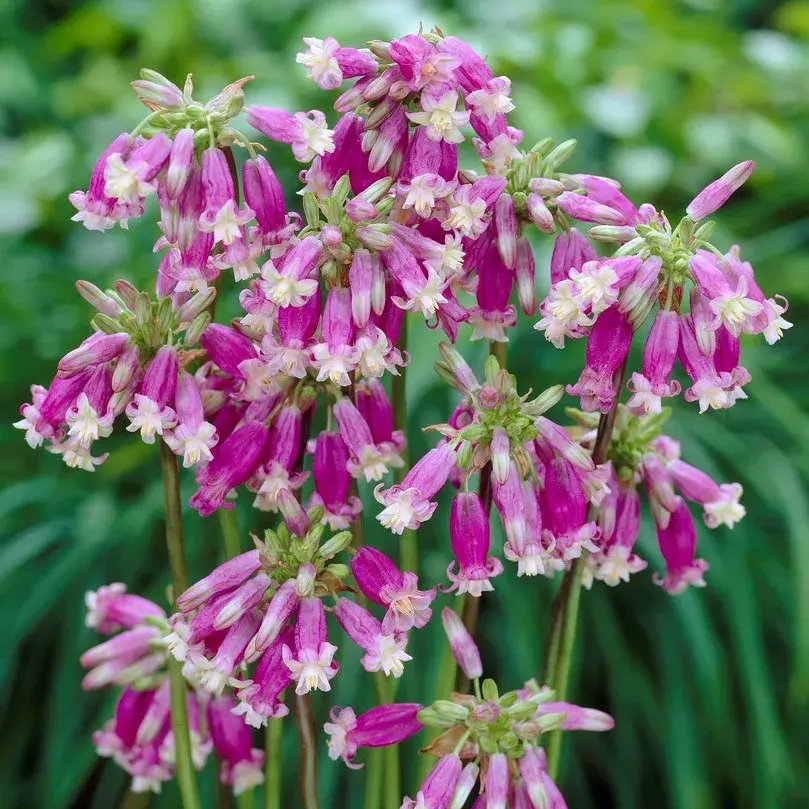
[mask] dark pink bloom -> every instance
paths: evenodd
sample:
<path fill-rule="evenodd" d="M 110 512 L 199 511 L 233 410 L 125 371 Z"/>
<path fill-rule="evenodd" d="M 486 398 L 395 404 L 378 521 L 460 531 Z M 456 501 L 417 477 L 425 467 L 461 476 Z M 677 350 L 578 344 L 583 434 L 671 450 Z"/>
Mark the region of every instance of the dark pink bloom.
<path fill-rule="evenodd" d="M 453 501 L 450 522 L 450 537 L 455 560 L 448 567 L 447 574 L 452 583 L 450 590 L 457 590 L 458 596 L 467 593 L 474 597 L 479 597 L 484 592 L 494 589 L 489 579 L 503 572 L 503 566 L 499 559 L 488 556 L 490 545 L 490 535 L 488 515 L 478 495 L 473 492 L 461 492 L 456 495 Z M 458 573 L 453 572 L 457 561 Z"/>
<path fill-rule="evenodd" d="M 657 533 L 660 550 L 666 564 L 666 576 L 655 575 L 654 581 L 672 595 L 680 593 L 689 586 L 701 587 L 706 585 L 703 576 L 709 566 L 705 560 L 695 559 L 696 539 L 696 531 L 692 516 L 685 501 L 677 497 L 677 504 L 666 527 L 657 526 Z"/>
<path fill-rule="evenodd" d="M 231 785 L 236 796 L 264 782 L 263 772 L 264 751 L 252 747 L 252 735 L 248 726 L 233 713 L 236 703 L 231 696 L 223 696 L 213 699 L 208 706 L 208 719 L 213 747 L 221 760 L 220 771 L 220 781 L 224 784 Z"/>

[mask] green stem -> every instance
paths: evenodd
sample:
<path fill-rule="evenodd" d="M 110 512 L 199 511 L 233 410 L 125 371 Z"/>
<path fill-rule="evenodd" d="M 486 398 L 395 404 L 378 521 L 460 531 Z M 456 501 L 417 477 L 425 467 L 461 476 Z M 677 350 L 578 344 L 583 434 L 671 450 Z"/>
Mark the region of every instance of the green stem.
<path fill-rule="evenodd" d="M 176 775 L 180 791 L 183 809 L 199 809 L 200 801 L 192 758 L 187 711 L 187 688 L 179 662 L 169 657 L 168 665 L 170 684 L 171 717 L 175 748 L 175 761 Z M 165 442 L 160 439 L 161 466 L 164 494 L 166 541 L 170 566 L 173 595 L 174 600 L 188 588 L 188 577 L 183 547 L 183 542 L 179 474 L 177 458 Z"/>
<path fill-rule="evenodd" d="M 223 538 L 224 549 L 226 557 L 229 559 L 242 553 L 241 541 L 238 524 L 238 518 L 235 509 L 220 509 L 218 511 Z"/>
<path fill-rule="evenodd" d="M 564 576 L 555 600 L 548 647 L 549 657 L 546 661 L 545 680 L 555 691 L 557 700 L 562 701 L 566 699 L 575 644 L 581 591 L 581 574 L 587 559 L 587 552 L 583 551 Z M 601 416 L 592 455 L 593 462 L 598 466 L 606 461 L 623 383 L 626 365 L 626 359 L 617 373 L 618 393 L 610 410 Z M 561 755 L 562 731 L 555 731 L 550 734 L 547 746 L 548 758 L 548 771 L 553 780 L 557 777 Z M 592 504 L 588 513 L 588 519 L 594 519 L 598 510 Z"/>
<path fill-rule="evenodd" d="M 368 750 L 367 763 L 365 768 L 366 774 L 364 804 L 364 809 L 379 809 L 383 804 L 381 800 L 384 776 L 385 752 L 385 748 L 373 748 Z"/>
<path fill-rule="evenodd" d="M 399 375 L 392 377 L 391 397 L 392 401 L 394 430 L 401 430 L 407 439 L 407 407 L 406 400 L 407 366 L 399 368 Z M 408 528 L 403 534 L 400 541 L 400 562 L 403 570 L 418 573 L 418 548 L 416 532 Z M 410 468 L 409 451 L 409 442 L 406 442 L 401 456 L 404 463 L 403 467 L 394 470 L 394 481 L 399 484 Z M 397 345 L 403 355 L 407 351 L 408 337 L 408 316 L 404 315 Z"/>
<path fill-rule="evenodd" d="M 309 694 L 294 696 L 294 706 L 297 720 L 300 751 L 300 770 L 301 804 L 304 809 L 319 809 L 317 773 L 317 756 L 315 727 Z"/>
<path fill-rule="evenodd" d="M 272 719 L 268 720 L 266 731 L 265 760 L 264 809 L 281 809 L 282 803 L 282 742 L 283 726 L 282 719 Z"/>

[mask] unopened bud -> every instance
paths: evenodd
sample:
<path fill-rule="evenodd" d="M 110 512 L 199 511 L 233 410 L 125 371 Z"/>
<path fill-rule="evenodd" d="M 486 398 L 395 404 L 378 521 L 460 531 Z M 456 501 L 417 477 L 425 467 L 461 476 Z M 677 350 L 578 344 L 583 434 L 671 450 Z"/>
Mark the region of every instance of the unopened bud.
<path fill-rule="evenodd" d="M 388 193 L 393 183 L 392 178 L 386 177 L 376 181 L 358 195 L 356 197 L 365 201 L 376 204 Z"/>
<path fill-rule="evenodd" d="M 455 724 L 464 723 L 469 716 L 469 709 L 457 703 L 447 700 L 437 700 L 431 706 L 438 716 Z"/>
<path fill-rule="evenodd" d="M 80 296 L 98 311 L 110 317 L 115 318 L 122 312 L 121 308 L 115 300 L 89 281 L 80 280 L 75 283 L 76 289 Z"/>
<path fill-rule="evenodd" d="M 335 534 L 320 547 L 319 552 L 320 557 L 325 560 L 329 560 L 349 547 L 352 541 L 353 536 L 351 531 L 347 530 Z"/>
<path fill-rule="evenodd" d="M 192 322 L 185 332 L 184 337 L 184 341 L 187 346 L 193 346 L 197 344 L 206 328 L 211 324 L 211 313 L 206 311 L 197 316 Z"/>
<path fill-rule="evenodd" d="M 535 398 L 522 406 L 522 412 L 528 415 L 538 417 L 556 405 L 562 398 L 564 394 L 564 386 L 560 385 L 549 387 Z"/>
<path fill-rule="evenodd" d="M 561 143 L 550 152 L 545 159 L 545 165 L 554 169 L 566 161 L 572 156 L 576 149 L 578 144 L 575 139 L 570 139 Z"/>

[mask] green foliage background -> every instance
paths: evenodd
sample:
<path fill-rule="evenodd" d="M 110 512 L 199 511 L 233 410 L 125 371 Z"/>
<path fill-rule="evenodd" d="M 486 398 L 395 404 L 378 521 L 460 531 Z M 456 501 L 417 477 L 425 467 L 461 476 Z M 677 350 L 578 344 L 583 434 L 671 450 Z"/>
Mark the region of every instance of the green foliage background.
<path fill-rule="evenodd" d="M 0 805 L 9 809 L 105 809 L 128 802 L 122 772 L 95 757 L 89 738 L 112 708 L 113 694 L 81 694 L 78 655 L 96 639 L 83 626 L 83 591 L 115 579 L 162 602 L 167 578 L 162 537 L 159 470 L 155 452 L 128 437 L 118 438 L 109 461 L 91 477 L 27 447 L 10 425 L 32 382 L 47 384 L 59 357 L 86 335 L 89 311 L 71 288 L 78 277 L 105 286 L 121 275 L 147 285 L 155 272 L 149 217 L 130 232 L 89 233 L 69 221 L 68 191 L 84 186 L 95 156 L 113 134 L 134 127 L 142 111 L 126 86 L 141 66 L 155 67 L 176 80 L 193 71 L 202 98 L 244 74 L 258 75 L 248 87 L 249 101 L 300 109 L 329 104 L 293 64 L 301 35 L 335 36 L 346 44 L 399 36 L 424 23 L 468 39 L 513 79 L 514 117 L 532 142 L 546 135 L 580 138 L 575 170 L 618 175 L 634 198 L 677 212 L 704 183 L 738 160 L 753 157 L 759 166 L 747 189 L 722 211 L 717 244 L 742 242 L 766 292 L 787 294 L 795 327 L 774 350 L 757 340 L 744 347 L 744 363 L 753 374 L 749 400 L 729 411 L 702 416 L 678 402 L 670 432 L 683 442 L 685 457 L 719 477 L 744 483 L 748 518 L 734 531 L 701 532 L 700 551 L 710 561 L 709 588 L 671 598 L 652 585 L 650 571 L 628 586 L 585 593 L 574 690 L 577 701 L 613 712 L 618 726 L 610 735 L 582 734 L 568 739 L 563 787 L 571 807 L 797 807 L 809 805 L 809 494 L 809 386 L 806 375 L 809 233 L 809 2 L 765 0 L 508 0 L 329 2 L 234 0 L 116 0 L 70 3 L 58 0 L 7 0 L 0 8 L 0 291 L 0 443 L 0 634 Z M 509 687 L 538 674 L 553 585 L 544 579 L 518 581 L 510 568 L 483 606 L 481 636 L 487 671 Z M 427 448 L 419 426 L 444 420 L 452 401 L 429 368 L 438 338 L 413 322 L 415 362 L 409 378 L 410 436 L 416 454 Z M 524 323 L 509 350 L 523 388 L 570 381 L 581 367 L 581 345 L 558 353 Z M 405 700 L 428 701 L 443 646 L 438 623 L 415 638 L 415 659 L 399 690 Z M 322 748 L 321 793 L 325 807 L 360 807 L 365 776 L 329 762 Z M 420 534 L 423 576 L 438 581 L 449 559 L 445 505 Z M 215 562 L 220 544 L 216 521 L 186 517 L 191 571 L 201 575 Z M 338 704 L 363 703 L 370 683 L 347 650 L 333 699 Z M 294 729 L 288 724 L 284 754 L 288 806 L 296 805 Z M 271 149 L 270 160 L 291 187 L 297 168 L 282 149 Z M 650 525 L 639 543 L 652 566 L 660 566 Z M 217 804 L 212 767 L 203 776 L 205 807 Z M 173 784 L 151 806 L 179 806 Z M 241 526 L 260 527 L 259 515 L 240 512 Z M 409 775 L 415 774 L 415 744 L 405 746 Z M 392 552 L 392 538 L 373 532 L 370 539 Z M 549 245 L 539 243 L 539 265 L 545 267 Z M 483 348 L 472 343 L 468 354 L 480 363 Z"/>

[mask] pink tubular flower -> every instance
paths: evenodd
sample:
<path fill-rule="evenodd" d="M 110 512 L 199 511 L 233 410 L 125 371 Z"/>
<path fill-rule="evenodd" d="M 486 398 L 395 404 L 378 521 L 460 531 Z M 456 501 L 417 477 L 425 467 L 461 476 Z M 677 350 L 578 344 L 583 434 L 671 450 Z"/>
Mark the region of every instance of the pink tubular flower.
<path fill-rule="evenodd" d="M 325 614 L 320 598 L 305 598 L 300 603 L 294 633 L 295 650 L 285 644 L 282 649 L 283 660 L 290 671 L 291 679 L 297 683 L 296 694 L 302 695 L 314 690 L 331 691 L 330 681 L 338 671 L 339 665 L 332 659 L 338 648 L 327 642 Z"/>
<path fill-rule="evenodd" d="M 350 48 L 341 48 L 336 39 L 329 37 L 324 40 L 304 36 L 303 41 L 306 46 L 306 50 L 296 55 L 296 62 L 307 68 L 307 77 L 324 90 L 336 90 L 345 79 L 354 78 L 377 73 L 377 62 L 369 52 Z"/>
<path fill-rule="evenodd" d="M 678 459 L 674 459 L 665 464 L 673 483 L 685 498 L 702 506 L 705 524 L 711 529 L 723 524 L 730 529 L 745 516 L 746 511 L 739 501 L 743 492 L 741 484 L 735 483 L 719 485 L 704 472 Z"/>
<path fill-rule="evenodd" d="M 735 399 L 728 394 L 727 388 L 731 380 L 721 378 L 711 358 L 705 356 L 700 347 L 696 335 L 694 320 L 690 313 L 686 315 L 680 315 L 680 339 L 678 353 L 678 359 L 693 383 L 684 393 L 685 400 L 689 402 L 698 401 L 700 414 L 709 409 L 719 409 L 732 406 Z"/>
<path fill-rule="evenodd" d="M 415 464 L 400 483 L 381 492 L 383 484 L 379 484 L 374 491 L 374 497 L 385 507 L 377 517 L 381 524 L 396 534 L 402 534 L 406 528 L 415 529 L 431 517 L 438 505 L 430 500 L 445 484 L 455 464 L 456 450 L 450 443 L 444 443 L 430 451 Z"/>
<path fill-rule="evenodd" d="M 318 288 L 318 283 L 315 277 L 317 266 L 321 258 L 323 248 L 320 240 L 313 236 L 307 236 L 292 248 L 278 263 L 278 268 L 271 260 L 264 264 L 261 270 L 262 280 L 259 285 L 267 298 L 280 307 L 301 306 L 313 296 Z"/>
<path fill-rule="evenodd" d="M 317 381 L 323 381 L 327 379 L 339 386 L 345 387 L 351 383 L 350 373 L 356 368 L 359 359 L 357 350 L 353 343 L 353 325 L 351 311 L 351 293 L 349 289 L 336 287 L 329 291 L 322 317 L 321 329 L 323 342 L 319 343 L 312 348 L 313 366 L 318 370 Z"/>
<path fill-rule="evenodd" d="M 281 245 L 293 235 L 296 224 L 295 216 L 287 216 L 283 188 L 265 157 L 259 156 L 253 159 L 246 160 L 242 167 L 242 182 L 245 201 L 254 212 L 257 224 L 257 230 L 251 233 L 251 238 L 260 240 L 264 246 L 270 247 Z"/>
<path fill-rule="evenodd" d="M 648 564 L 632 552 L 636 540 L 640 529 L 640 500 L 635 485 L 621 485 L 614 477 L 609 484 L 610 492 L 602 503 L 599 513 L 599 525 L 602 531 L 602 550 L 588 558 L 588 568 L 593 570 L 594 577 L 610 586 L 615 586 L 621 582 L 628 582 L 631 575 L 645 569 Z"/>
<path fill-rule="evenodd" d="M 366 546 L 359 549 L 352 559 L 350 565 L 360 591 L 371 601 L 388 609 L 383 624 L 386 631 L 395 632 L 406 632 L 413 628 L 423 628 L 431 618 L 430 605 L 436 596 L 436 589 L 419 591 L 417 574 L 409 572 L 402 573 L 390 558 L 376 549 Z"/>
<path fill-rule="evenodd" d="M 126 593 L 126 586 L 121 583 L 113 583 L 99 588 L 97 591 L 88 591 L 85 596 L 85 603 L 87 610 L 85 621 L 87 626 L 105 634 L 111 634 L 121 629 L 130 629 L 143 623 L 148 618 L 165 618 L 165 612 L 156 604 L 140 596 Z"/>
<path fill-rule="evenodd" d="M 432 140 L 453 143 L 460 143 L 465 139 L 459 128 L 469 123 L 470 111 L 457 112 L 458 94 L 452 90 L 439 95 L 433 95 L 428 93 L 421 95 L 421 112 L 408 112 L 407 117 L 411 122 L 425 127 L 427 136 Z"/>
<path fill-rule="evenodd" d="M 316 438 L 312 468 L 315 486 L 309 506 L 318 505 L 324 508 L 322 522 L 329 525 L 332 530 L 340 530 L 348 528 L 360 512 L 362 507 L 358 497 L 350 494 L 351 478 L 347 468 L 350 459 L 348 449 L 338 432 L 321 431 Z"/>
<path fill-rule="evenodd" d="M 280 109 L 253 106 L 246 109 L 249 124 L 271 140 L 291 145 L 294 157 L 301 162 L 309 162 L 316 156 L 321 156 L 334 151 L 333 131 L 327 128 L 325 116 L 321 111 L 298 112 L 293 114 Z"/>
<path fill-rule="evenodd" d="M 343 397 L 334 404 L 333 411 L 342 438 L 351 453 L 351 459 L 347 464 L 347 469 L 354 478 L 364 477 L 367 482 L 380 480 L 388 471 L 390 466 L 402 466 L 402 460 L 392 452 L 390 446 L 378 445 L 373 439 L 370 427 L 360 412 L 348 398 Z"/>
<path fill-rule="evenodd" d="M 324 724 L 324 730 L 329 736 L 328 743 L 329 755 L 332 760 L 342 759 L 347 766 L 353 769 L 358 769 L 365 765 L 352 764 L 359 747 L 375 748 L 398 744 L 417 733 L 423 727 L 416 717 L 422 706 L 418 704 L 399 703 L 378 706 L 357 716 L 352 708 L 333 707 L 330 712 L 331 722 Z"/>
<path fill-rule="evenodd" d="M 239 718 L 233 714 L 235 703 L 231 696 L 222 696 L 214 699 L 209 703 L 207 715 L 214 749 L 221 759 L 220 782 L 232 786 L 236 796 L 264 782 L 263 770 L 264 751 L 252 747 L 252 735 L 246 724 Z"/>
<path fill-rule="evenodd" d="M 238 682 L 235 687 L 237 691 L 238 705 L 231 710 L 233 714 L 244 717 L 244 722 L 251 727 L 259 728 L 266 725 L 270 718 L 280 719 L 287 715 L 290 709 L 278 698 L 290 682 L 290 673 L 283 660 L 282 653 L 283 647 L 293 642 L 292 630 L 286 629 L 264 650 L 250 680 Z"/>
<path fill-rule="evenodd" d="M 558 789 L 548 773 L 546 756 L 543 749 L 527 746 L 518 762 L 520 775 L 532 809 L 566 809 L 567 805 Z"/>
<path fill-rule="evenodd" d="M 163 633 L 155 627 L 146 625 L 127 630 L 85 652 L 80 659 L 81 666 L 90 670 L 81 683 L 84 690 L 97 689 L 113 683 L 126 685 L 135 682 L 163 667 L 165 663 L 165 653 L 158 648 Z"/>
<path fill-rule="evenodd" d="M 254 212 L 249 208 L 238 209 L 234 185 L 224 152 L 216 148 L 209 148 L 203 152 L 201 160 L 201 174 L 204 192 L 205 208 L 199 220 L 200 231 L 214 233 L 214 243 L 230 245 L 243 236 L 243 226 L 254 218 Z"/>
<path fill-rule="evenodd" d="M 269 434 L 268 428 L 262 422 L 248 422 L 238 428 L 219 445 L 212 461 L 198 472 L 197 481 L 200 487 L 190 500 L 190 505 L 198 511 L 201 516 L 208 516 L 219 508 L 232 509 L 235 504 L 225 500 L 234 488 L 248 480 L 255 472 L 262 459 Z"/>
<path fill-rule="evenodd" d="M 644 348 L 643 367 L 643 374 L 633 373 L 629 385 L 633 394 L 626 405 L 634 412 L 640 414 L 661 413 L 661 398 L 677 395 L 682 388 L 677 380 L 668 381 L 677 356 L 680 336 L 679 317 L 676 312 L 660 309 L 657 314 Z"/>
<path fill-rule="evenodd" d="M 576 193 L 565 191 L 557 197 L 555 201 L 559 208 L 574 219 L 579 221 L 604 225 L 623 225 L 627 224 L 624 214 L 609 206 L 596 201 L 590 197 Z"/>
<path fill-rule="evenodd" d="M 508 797 L 510 780 L 508 759 L 504 753 L 496 753 L 488 757 L 488 765 L 485 778 L 486 809 L 506 809 L 508 802 Z"/>
<path fill-rule="evenodd" d="M 333 609 L 334 616 L 351 640 L 366 652 L 360 663 L 368 672 L 383 671 L 386 676 L 400 677 L 404 670 L 404 663 L 412 659 L 412 656 L 406 653 L 407 635 L 403 633 L 385 631 L 382 624 L 365 609 L 347 598 L 339 598 Z"/>
<path fill-rule="evenodd" d="M 683 499 L 678 497 L 676 505 L 666 528 L 658 525 L 657 532 L 660 549 L 666 564 L 666 575 L 662 577 L 656 574 L 653 580 L 670 594 L 674 595 L 681 592 L 689 586 L 700 587 L 705 586 L 703 575 L 708 568 L 708 564 L 705 560 L 695 559 L 696 533 L 693 519 L 687 505 Z"/>
<path fill-rule="evenodd" d="M 733 167 L 721 177 L 704 188 L 691 202 L 686 209 L 687 213 L 693 220 L 697 221 L 711 215 L 724 205 L 735 191 L 745 183 L 752 173 L 755 167 L 755 162 L 751 160 L 740 163 Z"/>
<path fill-rule="evenodd" d="M 177 598 L 177 606 L 181 611 L 188 612 L 199 607 L 219 594 L 228 592 L 238 587 L 257 572 L 261 566 L 259 550 L 252 550 L 236 556 L 215 568 L 210 574 L 190 587 Z"/>
<path fill-rule="evenodd" d="M 204 419 L 203 401 L 194 377 L 186 372 L 182 372 L 177 382 L 176 401 L 177 426 L 171 433 L 166 435 L 166 441 L 175 454 L 183 454 L 183 466 L 186 468 L 212 460 L 211 448 L 216 445 L 218 438 L 214 426 Z"/>
<path fill-rule="evenodd" d="M 580 396 L 582 409 L 588 412 L 597 411 L 608 412 L 617 394 L 615 375 L 627 356 L 633 335 L 633 329 L 631 324 L 615 305 L 600 314 L 590 333 L 586 351 L 586 367 L 575 385 L 568 385 L 566 389 L 569 395 Z"/>
<path fill-rule="evenodd" d="M 458 614 L 448 606 L 442 609 L 442 622 L 453 656 L 466 677 L 471 680 L 481 677 L 483 672 L 479 650 L 474 640 L 467 630 Z"/>
<path fill-rule="evenodd" d="M 114 360 L 122 354 L 129 344 L 129 335 L 125 333 L 112 334 L 110 335 L 96 332 L 81 343 L 79 347 L 65 355 L 58 363 L 58 375 L 63 378 L 68 378 L 94 366 Z"/>
<path fill-rule="evenodd" d="M 582 731 L 599 732 L 613 730 L 615 723 L 613 717 L 606 713 L 598 710 L 581 707 L 570 703 L 553 701 L 549 702 L 540 702 L 537 707 L 536 717 L 550 714 L 563 713 L 565 717 L 558 729 L 564 731 Z"/>
<path fill-rule="evenodd" d="M 467 593 L 474 597 L 480 597 L 483 592 L 494 590 L 489 579 L 503 572 L 502 562 L 495 557 L 488 557 L 490 542 L 490 533 L 488 516 L 478 495 L 473 492 L 461 492 L 454 497 L 450 521 L 450 533 L 452 549 L 456 559 L 448 566 L 447 575 L 453 585 L 448 590 L 457 590 L 458 596 Z M 453 572 L 457 561 L 458 573 Z"/>
<path fill-rule="evenodd" d="M 415 800 L 408 797 L 405 798 L 400 809 L 447 809 L 452 798 L 460 778 L 463 767 L 461 760 L 457 754 L 451 753 L 440 758 L 421 785 Z"/>
<path fill-rule="evenodd" d="M 118 222 L 122 228 L 127 229 L 129 219 L 140 216 L 143 210 L 140 204 L 134 206 L 119 203 L 117 199 L 108 196 L 105 191 L 106 182 L 105 177 L 106 167 L 113 156 L 127 155 L 133 144 L 130 134 L 124 133 L 115 138 L 100 156 L 94 167 L 87 192 L 75 191 L 69 197 L 71 203 L 78 212 L 71 219 L 82 223 L 87 230 L 104 231 L 110 229 Z"/>
<path fill-rule="evenodd" d="M 130 421 L 126 431 L 132 432 L 139 431 L 142 439 L 146 443 L 154 443 L 156 434 L 162 436 L 164 432 L 176 424 L 176 415 L 174 409 L 168 405 L 174 401 L 179 365 L 177 350 L 171 346 L 162 346 L 147 367 L 134 398 L 126 407 L 126 414 Z"/>
<path fill-rule="evenodd" d="M 120 153 L 112 153 L 107 160 L 104 170 L 104 193 L 106 197 L 116 200 L 118 204 L 135 209 L 142 207 L 143 199 L 157 189 L 156 184 L 151 182 L 161 170 L 168 159 L 172 146 L 171 142 L 165 134 L 159 133 L 150 139 L 136 143 L 125 156 Z"/>
<path fill-rule="evenodd" d="M 211 694 L 220 695 L 242 661 L 248 644 L 258 628 L 260 621 L 258 611 L 251 610 L 237 619 L 226 631 L 220 642 L 213 657 L 209 657 L 192 649 L 189 653 L 187 665 L 188 669 L 184 668 L 184 675 L 190 668 L 202 687 Z"/>
<path fill-rule="evenodd" d="M 257 494 L 252 506 L 264 511 L 275 511 L 279 509 L 279 498 L 282 492 L 290 493 L 301 486 L 309 474 L 294 471 L 300 450 L 303 425 L 303 415 L 299 406 L 293 404 L 282 407 L 271 425 L 265 461 L 248 483 L 248 487 Z"/>
<path fill-rule="evenodd" d="M 406 442 L 402 430 L 394 430 L 392 406 L 382 383 L 377 379 L 368 379 L 357 383 L 355 389 L 356 405 L 370 427 L 373 440 L 379 445 L 390 445 L 398 454 L 404 447 Z"/>

